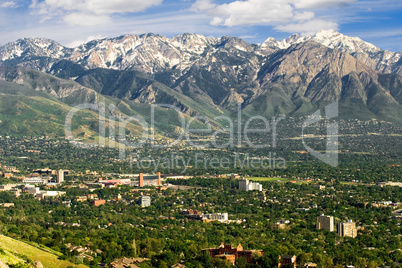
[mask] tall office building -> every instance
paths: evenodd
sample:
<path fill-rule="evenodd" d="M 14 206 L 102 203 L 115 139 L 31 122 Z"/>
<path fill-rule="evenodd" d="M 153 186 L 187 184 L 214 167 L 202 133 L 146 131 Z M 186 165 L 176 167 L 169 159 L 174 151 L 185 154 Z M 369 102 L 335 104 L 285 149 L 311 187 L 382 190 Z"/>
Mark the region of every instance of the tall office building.
<path fill-rule="evenodd" d="M 241 179 L 240 181 L 239 179 L 239 189 L 242 190 L 246 190 L 247 184 L 248 186 L 249 181 L 245 179 Z"/>
<path fill-rule="evenodd" d="M 57 173 L 57 183 L 62 183 L 64 180 L 64 171 L 61 169 L 59 169 Z"/>
<path fill-rule="evenodd" d="M 239 188 L 240 190 L 251 191 L 253 190 L 262 191 L 262 185 L 259 183 L 250 181 L 246 179 L 241 179 L 243 180 L 239 180 Z"/>
<path fill-rule="evenodd" d="M 337 230 L 338 234 L 343 237 L 351 237 L 355 238 L 357 236 L 357 232 L 356 223 L 351 220 L 346 221 L 348 222 L 338 223 Z"/>
<path fill-rule="evenodd" d="M 328 232 L 333 232 L 334 230 L 334 220 L 333 216 L 327 216 L 323 214 L 317 217 L 316 229 L 321 230 L 319 229 L 324 229 L 330 231 Z"/>

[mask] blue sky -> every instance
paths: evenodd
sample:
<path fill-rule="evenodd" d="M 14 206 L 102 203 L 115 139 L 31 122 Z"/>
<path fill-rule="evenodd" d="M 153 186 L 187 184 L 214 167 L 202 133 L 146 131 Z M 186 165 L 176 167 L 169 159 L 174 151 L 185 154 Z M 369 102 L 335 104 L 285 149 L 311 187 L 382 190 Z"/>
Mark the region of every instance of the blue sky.
<path fill-rule="evenodd" d="M 125 34 L 138 34 L 152 32 L 169 37 L 186 32 L 200 33 L 206 36 L 217 37 L 225 35 L 241 37 L 250 43 L 261 43 L 268 37 L 283 39 L 293 33 L 311 34 L 321 29 L 334 29 L 346 35 L 357 36 L 382 48 L 394 51 L 402 51 L 402 0 L 244 0 L 240 1 L 228 0 L 69 0 L 0 0 L 0 45 L 24 37 L 43 37 L 53 39 L 64 45 L 74 46 L 92 39 L 117 36 Z"/>

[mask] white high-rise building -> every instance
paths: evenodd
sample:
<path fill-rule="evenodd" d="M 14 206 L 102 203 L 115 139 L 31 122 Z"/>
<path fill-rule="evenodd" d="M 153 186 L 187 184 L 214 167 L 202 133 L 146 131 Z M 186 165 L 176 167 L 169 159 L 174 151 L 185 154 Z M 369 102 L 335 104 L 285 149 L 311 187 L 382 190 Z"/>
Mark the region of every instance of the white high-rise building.
<path fill-rule="evenodd" d="M 357 236 L 357 232 L 356 223 L 351 220 L 346 221 L 348 222 L 338 223 L 337 233 L 341 236 L 346 237 L 351 237 L 355 238 Z"/>
<path fill-rule="evenodd" d="M 246 179 L 241 179 L 243 180 L 239 180 L 239 188 L 240 190 L 251 191 L 253 190 L 262 191 L 262 185 L 259 183 L 250 181 Z"/>
<path fill-rule="evenodd" d="M 64 180 L 64 171 L 61 169 L 59 169 L 57 175 L 57 183 L 62 183 Z"/>
<path fill-rule="evenodd" d="M 245 190 L 245 191 L 247 190 L 247 186 L 249 182 L 249 181 L 245 179 L 241 179 L 240 181 L 239 179 L 239 189 L 241 190 Z"/>

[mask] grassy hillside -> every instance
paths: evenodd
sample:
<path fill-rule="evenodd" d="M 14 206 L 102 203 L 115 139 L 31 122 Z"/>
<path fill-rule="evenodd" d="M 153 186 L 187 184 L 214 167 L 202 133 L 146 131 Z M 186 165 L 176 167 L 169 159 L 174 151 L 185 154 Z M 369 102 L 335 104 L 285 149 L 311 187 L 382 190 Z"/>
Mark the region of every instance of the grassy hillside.
<path fill-rule="evenodd" d="M 143 118 L 149 125 L 151 121 L 151 104 L 139 103 L 135 101 L 118 99 L 114 97 L 100 94 L 93 90 L 82 86 L 72 81 L 68 81 L 35 71 L 21 70 L 16 69 L 4 74 L 7 78 L 13 74 L 10 81 L 0 81 L 0 135 L 19 136 L 38 136 L 63 137 L 66 116 L 73 107 L 79 104 L 99 104 L 104 103 L 106 107 L 114 106 L 118 110 L 113 114 L 107 107 L 105 120 L 107 131 L 110 124 L 109 118 L 113 118 L 117 114 L 121 114 L 126 120 L 132 116 Z M 215 126 L 220 125 L 211 118 L 223 115 L 222 111 L 211 109 L 184 96 L 161 84 L 154 81 L 153 85 L 161 99 L 161 103 L 171 103 L 176 107 L 188 112 L 184 115 L 186 122 L 190 119 L 190 114 L 200 114 L 206 116 Z M 82 110 L 74 116 L 72 124 L 74 137 L 79 137 L 82 141 L 92 143 L 98 141 L 99 123 L 99 114 L 93 110 Z M 155 111 L 155 129 L 158 136 L 175 132 L 182 127 L 181 118 L 176 110 L 157 107 Z M 125 129 L 133 136 L 142 136 L 142 128 L 137 120 L 131 120 Z M 205 124 L 196 119 L 192 126 L 205 129 Z M 54 96 L 54 92 L 59 92 L 61 96 Z M 171 100 L 164 102 L 164 97 Z M 118 123 L 114 122 L 114 126 L 118 127 Z M 118 129 L 114 129 L 116 134 Z"/>
<path fill-rule="evenodd" d="M 26 136 L 35 135 L 64 136 L 64 125 L 65 117 L 71 107 L 58 100 L 54 97 L 42 92 L 37 92 L 26 87 L 3 81 L 0 81 L 0 118 L 1 122 L 0 135 L 22 135 Z M 88 111 L 82 111 L 79 117 L 83 124 L 89 126 L 97 120 L 95 113 Z"/>
<path fill-rule="evenodd" d="M 45 92 L 36 91 L 28 87 L 4 81 L 0 81 L 0 135 L 19 136 L 39 136 L 62 137 L 65 135 L 64 131 L 65 121 L 67 115 L 74 105 L 70 106 L 59 99 Z M 96 111 L 84 109 L 76 113 L 72 122 L 72 127 L 73 133 L 76 137 L 93 142 L 97 140 L 97 133 L 99 130 L 99 116 Z M 135 121 L 127 125 L 127 130 L 134 134 L 139 131 Z M 100 96 L 107 105 L 114 102 Z M 104 119 L 107 127 L 110 123 L 109 118 Z"/>
<path fill-rule="evenodd" d="M 2 251 L 0 254 L 0 260 L 6 263 L 12 264 L 23 263 L 27 263 L 28 260 L 33 263 L 36 260 L 40 261 L 44 268 L 65 268 L 70 266 L 75 267 L 84 268 L 88 266 L 82 265 L 75 265 L 69 261 L 63 260 L 59 260 L 57 254 L 37 248 L 21 241 L 16 240 L 6 236 L 0 235 L 0 247 Z"/>
<path fill-rule="evenodd" d="M 263 182 L 261 181 L 278 182 L 276 181 L 287 182 L 291 180 L 291 179 L 286 178 L 272 177 L 248 177 L 247 179 L 251 180 L 252 181 Z"/>

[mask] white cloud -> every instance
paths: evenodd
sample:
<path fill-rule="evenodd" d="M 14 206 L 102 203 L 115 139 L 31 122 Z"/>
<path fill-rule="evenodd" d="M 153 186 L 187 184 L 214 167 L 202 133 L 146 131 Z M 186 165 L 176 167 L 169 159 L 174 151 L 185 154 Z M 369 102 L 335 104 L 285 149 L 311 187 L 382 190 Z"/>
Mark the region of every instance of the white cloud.
<path fill-rule="evenodd" d="M 217 26 L 221 24 L 222 24 L 223 20 L 223 19 L 219 17 L 215 17 L 211 20 L 210 25 Z"/>
<path fill-rule="evenodd" d="M 0 5 L 1 8 L 14 8 L 18 7 L 17 3 L 16 3 L 13 1 L 7 1 L 3 3 Z"/>
<path fill-rule="evenodd" d="M 72 11 L 88 12 L 96 14 L 111 14 L 115 13 L 138 12 L 143 11 L 148 8 L 152 6 L 161 4 L 163 0 L 146 0 L 148 1 L 140 0 L 81 0 L 45 0 L 44 3 L 49 7 L 55 9 L 61 9 L 65 10 Z"/>
<path fill-rule="evenodd" d="M 85 39 L 79 40 L 75 40 L 71 42 L 66 45 L 67 47 L 74 48 L 82 44 L 84 44 L 90 41 L 95 40 L 102 39 L 106 37 L 102 35 L 97 35 L 95 36 L 89 36 L 84 40 Z"/>
<path fill-rule="evenodd" d="M 86 42 L 88 36 L 114 36 L 126 34 L 138 34 L 150 32 L 171 36 L 185 32 L 201 33 L 207 36 L 219 37 L 223 35 L 237 36 L 254 34 L 258 31 L 258 40 L 252 40 L 260 42 L 268 35 L 272 35 L 278 38 L 283 38 L 287 34 L 274 31 L 297 32 L 301 33 L 312 32 L 316 29 L 339 28 L 338 23 L 343 26 L 342 30 L 348 35 L 352 34 L 347 26 L 351 23 L 364 23 L 379 20 L 379 12 L 396 11 L 402 9 L 402 1 L 398 0 L 325 0 L 267 0 L 263 1 L 241 0 L 186 0 L 168 1 L 159 8 L 152 9 L 153 12 L 141 12 L 137 14 L 119 14 L 139 10 L 155 5 L 161 1 L 134 0 L 130 1 L 98 0 L 98 3 L 92 4 L 94 0 L 63 0 L 59 3 L 53 0 L 0 0 L 0 7 L 7 2 L 14 2 L 20 7 L 32 3 L 29 10 L 22 9 L 17 12 L 7 8 L 0 8 L 0 34 L 2 43 L 15 40 L 22 37 L 45 37 L 56 40 L 61 43 L 73 46 Z M 368 27 L 360 27 L 354 35 L 366 38 L 380 47 L 394 50 L 401 50 L 400 29 L 395 29 L 391 32 L 390 26 L 383 26 L 379 24 L 378 33 Z M 106 16 L 100 21 L 92 17 L 77 17 L 74 13 Z M 221 27 L 225 25 L 239 26 L 252 24 L 266 27 Z M 99 26 L 102 21 L 109 22 L 112 18 L 112 23 Z M 368 8 L 373 9 L 372 13 L 367 13 Z M 270 10 L 277 9 L 276 14 Z M 350 3 L 348 7 L 341 6 Z M 80 26 L 89 24 L 94 26 Z M 230 6 L 229 10 L 223 9 Z"/>
<path fill-rule="evenodd" d="M 152 6 L 159 5 L 162 3 L 162 0 L 117 0 L 86 0 L 87 8 L 88 6 L 89 11 L 92 11 L 97 14 L 125 13 L 126 12 L 138 12 L 143 11 L 148 8 Z"/>
<path fill-rule="evenodd" d="M 250 0 L 246 1 L 235 1 L 228 4 L 222 4 L 206 12 L 209 14 L 222 19 L 221 25 L 228 26 L 251 25 L 264 24 L 268 24 L 280 21 L 287 21 L 293 17 L 293 7 L 288 3 L 286 3 L 282 0 Z"/>
<path fill-rule="evenodd" d="M 30 7 L 33 11 L 33 14 L 42 16 L 41 23 L 55 17 L 63 17 L 63 21 L 68 23 L 70 25 L 75 25 L 90 26 L 99 25 L 112 22 L 111 17 L 112 14 L 141 12 L 150 7 L 161 4 L 163 0 L 149 0 L 145 1 L 141 0 L 46 0 L 42 1 L 36 0 L 32 0 Z"/>
<path fill-rule="evenodd" d="M 340 6 L 354 3 L 358 0 L 292 0 L 292 2 L 297 9 L 308 9 L 323 8 L 327 8 L 336 6 Z"/>
<path fill-rule="evenodd" d="M 358 0 L 242 0 L 238 0 L 223 4 L 218 5 L 213 3 L 213 0 L 196 0 L 189 11 L 194 11 L 211 16 L 210 25 L 217 26 L 226 26 L 230 27 L 248 25 L 258 25 L 271 26 L 280 31 L 304 33 L 310 32 L 314 29 L 318 30 L 323 29 L 338 29 L 338 23 L 333 19 L 323 19 L 323 15 L 331 13 L 331 8 L 344 6 L 345 5 L 354 3 Z M 317 11 L 318 17 L 314 11 Z"/>
<path fill-rule="evenodd" d="M 304 22 L 282 25 L 277 26 L 276 29 L 283 32 L 301 33 L 303 35 L 308 35 L 313 34 L 319 31 L 320 30 L 328 30 L 332 29 L 334 30 L 338 30 L 338 26 L 337 23 L 332 22 L 319 19 L 315 19 L 317 20 L 311 20 Z"/>
<path fill-rule="evenodd" d="M 37 0 L 32 0 L 32 2 L 29 7 L 32 11 L 31 14 L 36 15 L 48 15 L 50 12 L 50 8 L 45 4 L 47 3 L 43 2 L 38 3 Z M 54 13 L 53 15 L 55 15 Z"/>
<path fill-rule="evenodd" d="M 210 1 L 212 0 L 198 0 L 191 6 L 190 10 L 193 11 L 202 11 L 209 10 L 217 6 Z"/>
<path fill-rule="evenodd" d="M 294 18 L 297 21 L 302 21 L 309 20 L 313 19 L 315 15 L 314 12 L 304 12 L 302 13 L 295 13 Z"/>
<path fill-rule="evenodd" d="M 92 26 L 108 24 L 112 23 L 112 21 L 110 17 L 106 15 L 84 14 L 86 13 L 72 13 L 65 16 L 64 16 L 63 20 L 70 25 Z"/>
<path fill-rule="evenodd" d="M 170 37 L 187 32 L 200 33 L 210 37 L 221 37 L 222 35 L 235 36 L 239 34 L 238 28 L 230 28 L 214 27 L 209 25 L 210 18 L 204 14 L 185 13 L 177 11 L 173 12 L 150 14 L 142 13 L 135 15 L 135 18 L 126 16 L 119 16 L 113 17 L 113 23 L 100 26 L 93 26 L 83 27 L 79 25 L 69 25 L 63 21 L 60 23 L 54 20 L 39 23 L 37 18 L 26 16 L 30 18 L 29 27 L 24 24 L 20 27 L 10 30 L 5 27 L 1 27 L 1 25 L 9 25 L 13 18 L 8 12 L 8 16 L 2 16 L 0 9 L 0 22 L 4 21 L 0 26 L 0 45 L 24 37 L 42 37 L 51 39 L 69 47 L 76 46 L 91 40 L 88 36 L 92 36 L 96 39 L 107 37 L 113 37 L 128 34 L 133 34 L 156 33 Z M 17 17 L 16 21 L 20 21 L 21 17 Z"/>

